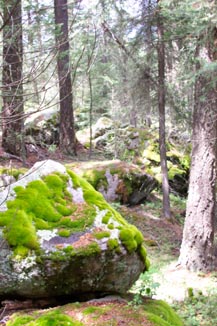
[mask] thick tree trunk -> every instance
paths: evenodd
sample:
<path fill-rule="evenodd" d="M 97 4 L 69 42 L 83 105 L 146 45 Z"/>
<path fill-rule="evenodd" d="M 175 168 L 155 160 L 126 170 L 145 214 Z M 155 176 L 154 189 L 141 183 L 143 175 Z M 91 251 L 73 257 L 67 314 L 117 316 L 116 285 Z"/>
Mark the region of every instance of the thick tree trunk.
<path fill-rule="evenodd" d="M 55 10 L 56 36 L 56 42 L 58 49 L 58 69 L 59 89 L 60 111 L 60 123 L 59 146 L 60 150 L 64 152 L 72 154 L 76 154 L 76 140 L 74 126 L 74 118 L 73 105 L 72 88 L 71 75 L 70 62 L 69 51 L 68 28 L 68 11 L 67 0 L 54 0 Z"/>
<path fill-rule="evenodd" d="M 2 145 L 6 152 L 20 156 L 24 158 L 25 154 L 23 138 L 23 90 L 22 71 L 23 59 L 22 36 L 22 19 L 21 0 L 12 0 L 5 2 L 4 7 L 4 21 L 7 22 L 3 30 L 3 64 L 2 83 L 3 87 L 2 94 L 3 101 L 2 118 Z"/>
<path fill-rule="evenodd" d="M 216 181 L 216 160 L 217 138 L 217 110 L 216 87 L 216 76 L 208 72 L 198 78 L 195 87 L 195 105 L 193 119 L 193 125 L 191 166 L 189 190 L 187 205 L 186 217 L 183 234 L 183 237 L 179 261 L 181 265 L 191 270 L 208 271 L 214 269 L 214 225 L 215 213 L 216 191 L 215 187 Z M 197 56 L 204 59 L 208 62 L 212 61 L 210 57 L 209 49 L 203 48 Z"/>
<path fill-rule="evenodd" d="M 161 167 L 162 181 L 163 203 L 163 214 L 165 218 L 170 218 L 171 214 L 170 210 L 169 187 L 168 174 L 166 154 L 166 147 L 165 124 L 165 57 L 164 40 L 163 38 L 164 34 L 164 30 L 160 15 L 158 18 L 158 98 L 159 120 L 159 143 L 160 151 Z"/>

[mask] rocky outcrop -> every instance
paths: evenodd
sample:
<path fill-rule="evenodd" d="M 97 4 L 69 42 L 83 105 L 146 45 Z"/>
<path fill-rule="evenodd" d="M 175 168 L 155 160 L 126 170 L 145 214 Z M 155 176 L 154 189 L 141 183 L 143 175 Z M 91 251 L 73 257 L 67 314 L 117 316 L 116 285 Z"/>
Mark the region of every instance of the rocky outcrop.
<path fill-rule="evenodd" d="M 97 191 L 101 192 L 107 201 L 112 202 L 117 201 L 127 205 L 136 205 L 141 203 L 145 201 L 148 197 L 152 191 L 158 187 L 158 183 L 156 179 L 152 176 L 142 171 L 137 165 L 131 164 L 117 160 L 111 160 L 113 161 L 94 162 L 88 162 L 85 166 L 85 164 L 82 165 L 82 169 L 78 171 Z"/>
<path fill-rule="evenodd" d="M 31 115 L 27 120 L 25 126 L 25 143 L 28 144 L 37 145 L 43 147 L 45 147 L 51 145 L 58 145 L 59 125 L 58 112 L 54 109 L 50 109 L 42 112 L 36 113 Z"/>
<path fill-rule="evenodd" d="M 92 141 L 95 147 L 100 146 L 98 145 L 103 145 L 103 136 L 112 129 L 113 125 L 113 121 L 110 119 L 106 117 L 102 117 L 97 120 L 97 121 L 92 127 Z M 90 129 L 88 126 L 86 129 L 80 130 L 76 132 L 76 137 L 79 142 L 83 145 L 87 147 L 89 146 L 90 140 Z"/>
<path fill-rule="evenodd" d="M 1 208 L 0 217 L 0 298 L 16 297 L 37 298 L 64 296 L 100 296 L 113 293 L 125 293 L 138 278 L 140 273 L 148 269 L 149 263 L 143 243 L 143 236 L 137 228 L 127 223 L 105 200 L 89 183 L 59 163 L 49 160 L 36 163 L 19 181 L 7 187 L 0 195 Z"/>

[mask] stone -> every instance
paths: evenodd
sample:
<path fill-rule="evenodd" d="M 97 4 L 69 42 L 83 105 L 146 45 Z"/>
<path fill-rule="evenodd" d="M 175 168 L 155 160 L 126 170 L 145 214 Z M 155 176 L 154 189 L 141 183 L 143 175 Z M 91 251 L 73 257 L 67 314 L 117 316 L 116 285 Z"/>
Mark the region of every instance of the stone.
<path fill-rule="evenodd" d="M 110 135 L 113 124 L 112 120 L 106 117 L 100 117 L 92 127 L 92 137 L 93 143 L 95 147 L 100 146 L 101 146 L 103 141 L 104 145 L 106 141 L 107 143 L 107 139 L 103 136 L 108 132 Z M 88 147 L 90 142 L 90 129 L 88 126 L 86 129 L 80 130 L 76 132 L 76 137 L 79 142 L 83 145 Z"/>
<path fill-rule="evenodd" d="M 107 160 L 109 161 L 87 163 L 85 167 L 84 163 L 80 172 L 80 173 L 87 181 L 91 183 L 96 190 L 103 194 L 106 200 L 110 202 L 120 202 L 127 205 L 138 205 L 146 200 L 153 190 L 157 188 L 159 184 L 157 180 L 152 176 L 142 170 L 138 165 L 126 163 L 119 160 Z"/>
<path fill-rule="evenodd" d="M 16 298 L 48 298 L 69 296 L 78 297 L 100 297 L 106 294 L 118 294 L 125 293 L 138 278 L 141 273 L 148 269 L 149 263 L 143 243 L 143 237 L 140 231 L 134 226 L 129 224 L 105 201 L 104 197 L 93 188 L 89 183 L 61 164 L 51 160 L 46 160 L 35 164 L 21 179 L 7 187 L 0 195 L 1 204 L 0 209 L 0 295 L 1 299 Z"/>
<path fill-rule="evenodd" d="M 38 112 L 30 115 L 28 119 L 26 120 L 25 125 L 25 143 L 28 144 L 39 145 L 37 146 L 45 147 L 51 145 L 58 145 L 59 125 L 58 113 L 59 114 L 56 109 L 52 108 L 51 108 L 42 112 Z"/>

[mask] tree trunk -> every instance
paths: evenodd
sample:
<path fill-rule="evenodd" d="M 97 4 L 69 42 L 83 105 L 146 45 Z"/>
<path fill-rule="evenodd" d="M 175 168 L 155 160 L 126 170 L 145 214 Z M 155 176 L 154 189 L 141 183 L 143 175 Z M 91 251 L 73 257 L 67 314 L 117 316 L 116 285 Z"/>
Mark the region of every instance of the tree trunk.
<path fill-rule="evenodd" d="M 170 218 L 171 214 L 170 210 L 169 187 L 168 174 L 166 154 L 166 147 L 165 124 L 165 50 L 163 36 L 164 38 L 164 29 L 163 25 L 162 20 L 159 13 L 158 20 L 158 44 L 157 48 L 158 52 L 158 98 L 159 120 L 159 141 L 160 153 L 161 167 L 162 181 L 163 203 L 163 214 L 165 218 Z"/>
<path fill-rule="evenodd" d="M 216 73 L 212 72 L 204 72 L 197 79 L 195 87 L 195 103 L 193 119 L 193 126 L 191 164 L 189 191 L 187 203 L 187 209 L 180 255 L 179 260 L 180 264 L 190 270 L 199 271 L 208 271 L 214 269 L 214 225 L 215 213 L 216 191 L 215 187 L 216 181 L 216 166 L 217 132 L 217 122 Z M 198 51 L 198 58 L 201 58 L 208 63 L 216 59 L 217 53 L 210 51 L 210 47 L 206 46 Z M 198 65 L 198 69 L 201 67 Z"/>
<path fill-rule="evenodd" d="M 21 0 L 11 0 L 4 3 L 4 21 L 7 22 L 3 30 L 3 65 L 2 82 L 3 86 L 2 95 L 3 100 L 2 119 L 2 145 L 5 150 L 6 151 L 12 154 L 20 156 L 24 159 L 25 155 L 23 136 L 23 85 L 22 76 L 23 56 L 22 33 L 22 17 Z"/>
<path fill-rule="evenodd" d="M 72 86 L 71 75 L 70 62 L 69 51 L 68 28 L 68 11 L 67 0 L 54 0 L 55 10 L 56 37 L 56 44 L 58 48 L 58 57 L 57 61 L 58 69 L 59 89 L 60 111 L 60 124 L 59 145 L 60 151 L 71 154 L 76 154 L 76 141 L 74 125 L 73 99 L 72 94 Z"/>

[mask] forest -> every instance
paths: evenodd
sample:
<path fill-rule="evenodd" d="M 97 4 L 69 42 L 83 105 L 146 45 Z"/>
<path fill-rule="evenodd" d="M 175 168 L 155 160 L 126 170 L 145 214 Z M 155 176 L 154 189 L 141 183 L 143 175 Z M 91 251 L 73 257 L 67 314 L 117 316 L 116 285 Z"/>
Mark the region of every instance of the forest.
<path fill-rule="evenodd" d="M 37 185 L 31 185 L 31 196 L 19 190 L 19 180 L 28 178 L 28 170 L 33 171 L 36 162 L 51 160 L 61 163 L 65 168 L 57 168 L 72 179 L 75 189 L 71 190 L 72 196 L 80 185 L 82 191 L 86 206 L 75 214 L 86 214 L 86 221 L 82 228 L 82 233 L 89 225 L 90 215 L 95 204 L 98 210 L 103 208 L 115 216 L 119 225 L 119 239 L 110 238 L 107 245 L 117 256 L 120 243 L 130 255 L 139 254 L 144 258 L 145 270 L 130 288 L 130 305 L 135 309 L 145 303 L 146 298 L 165 301 L 172 306 L 175 317 L 161 321 L 156 317 L 147 320 L 133 321 L 133 325 L 185 326 L 215 326 L 217 321 L 215 306 L 217 298 L 216 282 L 217 264 L 216 196 L 217 120 L 217 0 L 71 0 L 1 0 L 0 4 L 1 58 L 1 106 L 0 185 L 3 193 L 8 190 L 8 196 L 0 195 L 0 250 L 4 258 L 4 238 L 8 241 L 15 254 L 25 260 L 33 249 L 37 252 L 38 246 L 36 236 L 40 230 L 58 228 L 58 236 L 71 238 L 74 231 L 71 223 L 63 225 L 57 214 L 62 214 L 66 220 L 73 210 L 65 192 L 65 179 L 49 181 L 49 175 L 43 179 L 44 184 L 39 192 Z M 17 290 L 7 297 L 0 290 L 0 324 L 9 326 L 84 325 L 82 321 L 71 321 L 64 313 L 49 312 L 47 320 L 45 315 L 7 319 L 8 299 L 13 300 L 11 312 L 16 311 L 16 296 Z M 39 222 L 37 214 L 44 215 L 43 204 L 37 210 L 31 201 L 41 195 L 45 196 L 45 188 L 52 184 L 57 194 L 54 198 L 52 190 L 46 198 L 55 210 L 53 216 Z M 16 234 L 10 230 L 22 228 L 33 234 L 29 221 L 36 227 L 33 244 L 29 245 L 29 238 L 20 244 Z M 107 325 L 129 325 L 132 315 L 118 316 L 119 307 L 112 308 L 117 319 Z M 98 230 L 97 241 L 105 238 L 117 226 L 107 222 L 107 229 Z M 85 194 L 90 190 L 85 182 L 103 195 L 103 201 L 96 196 L 96 203 Z M 23 208 L 32 213 L 27 222 L 26 215 L 18 214 Z M 133 226 L 127 234 L 122 217 Z M 100 307 L 84 306 L 92 314 Z M 21 294 L 21 307 L 25 310 L 25 295 Z M 9 195 L 15 181 L 18 185 L 14 189 L 16 195 Z M 98 322 L 88 325 L 106 325 L 100 318 Z M 144 257 L 143 244 L 151 264 Z M 0 278 L 5 272 L 0 263 Z M 140 318 L 146 318 L 140 311 Z M 42 308 L 37 304 L 32 308 Z M 10 202 L 15 198 L 16 205 Z M 49 207 L 46 200 L 44 206 Z"/>

